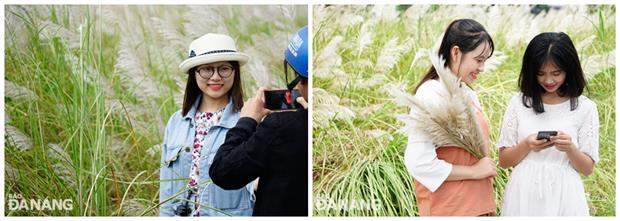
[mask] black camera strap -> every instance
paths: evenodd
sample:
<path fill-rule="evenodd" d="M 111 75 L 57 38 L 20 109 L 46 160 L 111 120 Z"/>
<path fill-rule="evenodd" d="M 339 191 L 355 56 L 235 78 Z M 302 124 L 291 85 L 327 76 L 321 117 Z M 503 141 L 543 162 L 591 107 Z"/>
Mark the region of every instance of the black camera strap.
<path fill-rule="evenodd" d="M 289 65 L 287 61 L 285 59 L 283 63 L 284 64 L 284 68 L 285 80 L 288 84 L 287 85 L 287 89 L 291 92 L 301 79 L 300 75 L 299 77 L 298 75 L 294 80 L 289 83 L 288 82 L 288 67 Z"/>

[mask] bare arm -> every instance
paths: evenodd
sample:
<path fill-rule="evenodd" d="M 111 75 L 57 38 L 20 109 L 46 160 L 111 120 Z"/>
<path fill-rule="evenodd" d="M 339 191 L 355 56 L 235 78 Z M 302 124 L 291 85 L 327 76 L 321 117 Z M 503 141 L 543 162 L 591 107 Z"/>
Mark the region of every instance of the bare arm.
<path fill-rule="evenodd" d="M 591 157 L 579 150 L 575 147 L 574 151 L 568 152 L 567 153 L 570 163 L 576 170 L 582 174 L 587 176 L 591 174 L 593 170 L 594 164 L 594 162 Z"/>
<path fill-rule="evenodd" d="M 529 152 L 530 150 L 521 142 L 518 143 L 518 144 L 511 148 L 503 147 L 499 149 L 499 166 L 503 168 L 508 168 L 518 164 Z"/>
<path fill-rule="evenodd" d="M 477 163 L 471 166 L 457 165 L 453 165 L 450 173 L 446 180 L 447 181 L 465 180 L 474 179 L 481 179 L 497 175 L 495 162 L 489 157 L 485 157 L 480 159 Z"/>
<path fill-rule="evenodd" d="M 554 136 L 550 139 L 555 142 L 555 146 L 558 150 L 566 153 L 570 163 L 578 172 L 586 176 L 591 174 L 594 166 L 594 162 L 592 158 L 588 155 L 583 152 L 571 141 L 571 137 L 567 134 L 561 131 L 560 130 L 558 136 Z"/>

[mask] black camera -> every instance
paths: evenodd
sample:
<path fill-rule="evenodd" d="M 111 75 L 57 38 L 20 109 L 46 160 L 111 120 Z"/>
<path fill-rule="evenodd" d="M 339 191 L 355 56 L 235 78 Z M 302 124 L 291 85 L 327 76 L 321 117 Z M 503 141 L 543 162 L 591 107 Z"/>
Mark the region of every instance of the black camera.
<path fill-rule="evenodd" d="M 175 212 L 175 215 L 178 216 L 190 216 L 190 214 L 194 211 L 189 207 L 188 203 L 183 203 L 183 204 L 178 206 Z"/>
<path fill-rule="evenodd" d="M 191 189 L 187 191 L 189 192 L 188 193 L 186 199 L 183 203 L 176 208 L 175 213 L 176 216 L 189 216 L 191 215 L 193 211 L 189 204 L 189 200 L 194 193 Z"/>
<path fill-rule="evenodd" d="M 558 132 L 556 131 L 539 131 L 537 135 L 537 140 L 545 140 L 550 141 L 550 137 L 553 136 L 557 136 Z"/>

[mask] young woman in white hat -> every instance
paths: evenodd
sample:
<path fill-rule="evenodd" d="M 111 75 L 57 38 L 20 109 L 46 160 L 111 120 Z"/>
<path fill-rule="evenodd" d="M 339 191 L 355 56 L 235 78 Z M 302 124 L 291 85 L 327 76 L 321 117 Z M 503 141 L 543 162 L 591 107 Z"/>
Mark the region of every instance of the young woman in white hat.
<path fill-rule="evenodd" d="M 252 215 L 253 203 L 251 195 L 251 183 L 242 188 L 234 190 L 225 190 L 212 183 L 209 176 L 209 168 L 218 149 L 224 141 L 227 131 L 235 125 L 239 118 L 239 112 L 243 105 L 240 67 L 248 61 L 248 55 L 237 51 L 234 40 L 226 35 L 208 33 L 193 41 L 190 45 L 187 59 L 178 66 L 188 76 L 182 109 L 173 114 L 166 127 L 161 155 L 160 182 L 160 216 L 219 216 L 223 215 L 246 216 Z"/>

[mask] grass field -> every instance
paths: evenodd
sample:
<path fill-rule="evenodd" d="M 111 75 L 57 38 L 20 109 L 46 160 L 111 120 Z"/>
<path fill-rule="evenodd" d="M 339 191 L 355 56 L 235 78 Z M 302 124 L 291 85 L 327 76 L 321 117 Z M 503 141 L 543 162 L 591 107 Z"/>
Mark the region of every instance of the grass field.
<path fill-rule="evenodd" d="M 591 176 L 581 178 L 585 184 L 591 214 L 597 216 L 615 216 L 615 60 L 615 6 L 569 6 L 551 8 L 534 15 L 531 6 L 453 6 L 447 5 L 381 6 L 313 6 L 313 68 L 313 172 L 314 216 L 418 216 L 411 178 L 403 166 L 403 154 L 408 138 L 398 130 L 404 125 L 395 119 L 398 114 L 408 114 L 408 109 L 396 105 L 388 90 L 397 89 L 411 93 L 421 77 L 430 68 L 430 61 L 425 55 L 438 44 L 446 27 L 452 20 L 460 18 L 473 18 L 485 26 L 495 41 L 495 54 L 485 65 L 485 71 L 473 85 L 479 96 L 491 129 L 491 144 L 497 140 L 502 117 L 510 97 L 517 92 L 517 81 L 523 53 L 530 39 L 542 31 L 561 31 L 567 33 L 575 43 L 589 84 L 584 95 L 595 101 L 598 107 L 600 124 L 600 160 Z M 498 207 L 501 208 L 503 189 L 511 170 L 499 169 L 494 185 Z M 345 209 L 325 205 L 330 201 L 336 205 L 373 201 L 378 201 L 379 209 Z M 491 154 L 497 161 L 497 150 Z"/>
<path fill-rule="evenodd" d="M 18 195 L 26 199 L 70 199 L 73 203 L 71 210 L 12 210 L 5 204 L 5 216 L 129 216 L 158 214 L 158 200 L 160 151 L 165 123 L 181 105 L 186 76 L 178 71 L 178 65 L 187 55 L 187 47 L 192 40 L 208 32 L 226 33 L 236 38 L 238 48 L 251 56 L 251 60 L 242 70 L 242 80 L 246 98 L 253 95 L 258 85 L 284 87 L 285 83 L 281 64 L 288 39 L 298 29 L 307 24 L 307 6 L 76 6 L 10 5 L 5 7 L 5 104 L 4 183 L 5 201 Z"/>

